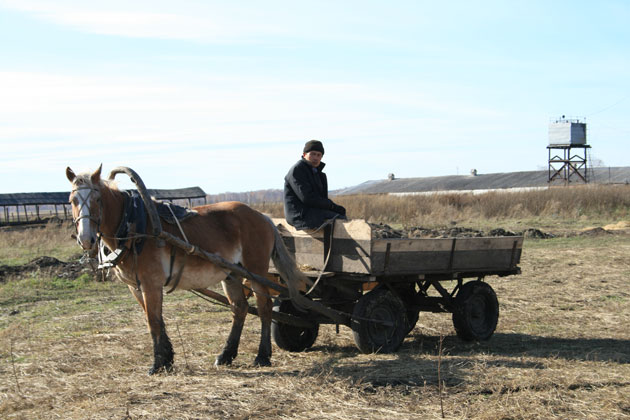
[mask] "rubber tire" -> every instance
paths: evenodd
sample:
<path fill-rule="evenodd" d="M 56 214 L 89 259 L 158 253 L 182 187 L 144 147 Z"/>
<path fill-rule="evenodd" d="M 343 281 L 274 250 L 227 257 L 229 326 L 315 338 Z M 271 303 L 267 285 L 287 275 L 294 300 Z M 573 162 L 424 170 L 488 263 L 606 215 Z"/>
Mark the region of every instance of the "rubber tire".
<path fill-rule="evenodd" d="M 465 341 L 471 341 L 476 340 L 480 341 L 487 340 L 492 336 L 498 324 L 499 312 L 499 306 L 496 294 L 489 284 L 479 281 L 473 281 L 464 284 L 460 289 L 455 299 L 455 306 L 452 318 L 454 327 L 459 338 Z"/>
<path fill-rule="evenodd" d="M 419 319 L 419 315 L 420 311 L 417 307 L 414 310 L 415 304 L 415 299 L 417 293 L 415 289 L 415 284 L 412 283 L 400 288 L 396 290 L 397 294 L 402 300 L 406 308 L 407 326 L 406 335 L 410 333 L 415 327 Z"/>
<path fill-rule="evenodd" d="M 271 327 L 271 333 L 275 343 L 282 349 L 293 352 L 301 352 L 311 347 L 315 342 L 317 338 L 320 324 L 316 324 L 314 328 L 307 328 L 295 326 L 273 320 Z M 274 302 L 273 311 L 280 312 L 304 318 L 306 314 L 297 310 L 289 300 Z"/>
<path fill-rule="evenodd" d="M 361 297 L 354 308 L 351 325 L 356 346 L 363 353 L 391 353 L 397 351 L 406 336 L 408 328 L 406 316 L 406 309 L 402 301 L 387 289 L 381 288 L 370 291 Z M 392 322 L 394 326 L 387 326 L 369 321 L 364 318 L 388 321 Z"/>
<path fill-rule="evenodd" d="M 406 312 L 407 322 L 406 335 L 410 333 L 415 327 L 419 319 L 419 312 L 420 311 L 416 310 L 407 309 Z"/>

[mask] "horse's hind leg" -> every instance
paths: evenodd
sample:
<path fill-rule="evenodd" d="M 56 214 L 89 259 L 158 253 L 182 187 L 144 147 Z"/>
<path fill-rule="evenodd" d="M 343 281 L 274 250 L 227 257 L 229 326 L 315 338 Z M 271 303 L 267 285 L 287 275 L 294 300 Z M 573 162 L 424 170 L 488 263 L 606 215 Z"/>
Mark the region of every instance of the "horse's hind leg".
<path fill-rule="evenodd" d="M 154 360 L 153 367 L 149 370 L 149 374 L 152 375 L 162 370 L 171 371 L 174 357 L 172 345 L 166 331 L 162 316 L 162 299 L 163 297 L 161 287 L 144 286 L 141 292 L 131 287 L 130 289 L 144 310 L 146 316 L 147 324 L 153 340 Z"/>
<path fill-rule="evenodd" d="M 222 351 L 217 357 L 215 363 L 216 366 L 223 365 L 229 365 L 237 356 L 239 343 L 247 311 L 248 305 L 243 290 L 241 280 L 236 278 L 232 274 L 222 282 L 223 288 L 229 300 L 233 316 L 232 327 L 225 345 Z"/>
<path fill-rule="evenodd" d="M 253 281 L 252 287 L 255 293 L 257 301 L 257 308 L 261 323 L 261 335 L 258 354 L 253 363 L 257 366 L 271 366 L 271 357 L 272 353 L 271 338 L 272 305 L 272 302 L 267 288 Z"/>

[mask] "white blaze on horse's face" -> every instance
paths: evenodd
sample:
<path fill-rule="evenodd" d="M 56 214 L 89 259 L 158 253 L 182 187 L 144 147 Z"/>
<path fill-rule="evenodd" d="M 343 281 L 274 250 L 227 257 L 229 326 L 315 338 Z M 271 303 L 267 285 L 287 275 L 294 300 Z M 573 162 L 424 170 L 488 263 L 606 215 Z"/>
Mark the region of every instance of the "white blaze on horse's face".
<path fill-rule="evenodd" d="M 70 199 L 72 204 L 74 221 L 77 232 L 77 243 L 86 251 L 92 250 L 96 243 L 98 230 L 100 221 L 100 194 L 98 190 L 87 185 L 81 186 L 74 186 Z"/>
<path fill-rule="evenodd" d="M 98 231 L 99 232 L 102 213 L 100 191 L 98 187 L 100 181 L 101 165 L 97 170 L 88 177 L 86 175 L 77 177 L 69 166 L 66 170 L 66 175 L 72 186 L 72 192 L 70 196 L 70 201 L 72 206 L 73 218 L 77 232 L 77 243 L 86 251 L 92 250 L 96 244 Z"/>

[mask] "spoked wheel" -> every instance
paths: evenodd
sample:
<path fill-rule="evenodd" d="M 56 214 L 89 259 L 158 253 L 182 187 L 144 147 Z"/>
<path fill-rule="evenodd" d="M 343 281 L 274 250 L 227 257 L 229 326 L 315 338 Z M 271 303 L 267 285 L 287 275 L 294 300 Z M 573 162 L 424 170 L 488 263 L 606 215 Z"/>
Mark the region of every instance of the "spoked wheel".
<path fill-rule="evenodd" d="M 405 307 L 402 301 L 387 289 L 376 289 L 364 295 L 355 306 L 352 318 L 352 327 L 355 343 L 361 352 L 366 353 L 380 352 L 389 353 L 396 351 L 401 345 L 408 330 Z"/>
<path fill-rule="evenodd" d="M 493 334 L 497 326 L 499 314 L 499 308 L 497 296 L 491 286 L 486 283 L 479 281 L 473 281 L 464 284 L 459 291 L 455 299 L 455 307 L 452 318 L 457 335 L 463 340 L 469 341 L 476 340 L 488 340 Z"/>
<path fill-rule="evenodd" d="M 308 328 L 291 325 L 273 320 L 271 327 L 271 334 L 276 344 L 282 349 L 293 352 L 301 352 L 311 347 L 314 343 L 318 335 L 319 325 L 316 323 L 314 328 Z M 280 312 L 301 317 L 303 317 L 307 314 L 296 309 L 290 301 L 286 300 L 274 303 L 273 311 Z"/>

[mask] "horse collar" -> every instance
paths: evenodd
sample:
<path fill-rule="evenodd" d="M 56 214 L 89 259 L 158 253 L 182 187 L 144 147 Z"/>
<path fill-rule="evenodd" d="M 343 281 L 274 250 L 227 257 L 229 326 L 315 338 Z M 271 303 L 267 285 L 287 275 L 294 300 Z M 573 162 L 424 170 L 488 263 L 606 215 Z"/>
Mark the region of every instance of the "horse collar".
<path fill-rule="evenodd" d="M 113 238 L 116 242 L 116 249 L 106 252 L 101 238 L 101 246 L 99 252 L 99 268 L 108 268 L 115 267 L 127 255 L 129 251 L 133 251 L 133 255 L 136 256 L 141 253 L 144 243 L 144 238 L 136 235 L 145 233 L 146 223 L 146 218 L 142 201 L 138 204 L 136 195 L 132 192 L 125 191 L 123 194 L 123 206 L 121 220 Z"/>
<path fill-rule="evenodd" d="M 135 253 L 140 254 L 144 245 L 144 238 L 142 237 L 146 232 L 147 218 L 144 203 L 138 193 L 125 191 L 123 195 L 124 199 L 123 208 L 123 212 L 120 224 L 116 232 L 115 237 L 119 249 L 125 247 L 128 239 L 130 240 L 130 244 L 127 248 L 134 248 Z"/>

